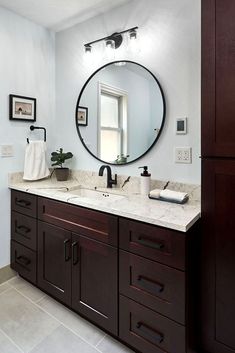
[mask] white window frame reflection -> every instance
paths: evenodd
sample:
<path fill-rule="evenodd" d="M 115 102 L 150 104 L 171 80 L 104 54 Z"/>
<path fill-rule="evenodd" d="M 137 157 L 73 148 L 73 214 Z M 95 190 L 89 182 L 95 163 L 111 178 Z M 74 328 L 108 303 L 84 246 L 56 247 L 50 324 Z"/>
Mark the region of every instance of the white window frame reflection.
<path fill-rule="evenodd" d="M 98 125 L 97 134 L 98 134 L 97 138 L 98 142 L 97 147 L 97 154 L 101 160 L 107 160 L 101 154 L 101 131 L 115 131 L 119 133 L 119 143 L 117 156 L 122 154 L 127 155 L 128 147 L 128 123 L 127 119 L 128 113 L 127 111 L 128 107 L 128 95 L 127 91 L 99 82 L 98 85 Z M 102 95 L 109 96 L 118 99 L 118 126 L 116 127 L 102 126 L 101 121 L 101 101 Z M 115 155 L 114 159 L 107 162 L 113 162 L 117 157 Z"/>

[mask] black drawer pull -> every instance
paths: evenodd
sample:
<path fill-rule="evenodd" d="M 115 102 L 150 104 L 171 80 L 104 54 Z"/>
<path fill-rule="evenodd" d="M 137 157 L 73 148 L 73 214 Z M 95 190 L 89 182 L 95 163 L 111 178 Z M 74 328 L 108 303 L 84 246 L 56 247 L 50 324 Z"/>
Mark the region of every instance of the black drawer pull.
<path fill-rule="evenodd" d="M 32 230 L 31 229 L 25 226 L 21 225 L 22 226 L 16 226 L 16 231 L 23 231 L 23 233 L 27 234 L 28 233 Z"/>
<path fill-rule="evenodd" d="M 162 250 L 164 248 L 164 244 L 155 242 L 151 240 L 145 239 L 144 239 L 140 236 L 137 240 L 137 242 L 141 244 L 142 245 L 155 249 Z"/>
<path fill-rule="evenodd" d="M 32 261 L 25 256 L 21 255 L 17 257 L 16 258 L 17 262 L 21 265 L 26 266 L 28 266 L 31 262 Z"/>
<path fill-rule="evenodd" d="M 77 243 L 76 241 L 72 243 L 72 259 L 73 265 L 76 265 L 77 264 L 79 260 L 78 253 L 79 249 L 77 248 L 79 248 L 78 241 Z"/>
<path fill-rule="evenodd" d="M 162 293 L 164 289 L 164 287 L 163 285 L 153 281 L 140 275 L 139 277 L 138 275 L 138 281 L 139 281 L 141 286 L 147 290 L 149 290 L 149 292 L 157 294 Z"/>
<path fill-rule="evenodd" d="M 31 202 L 26 200 L 20 199 L 19 201 L 16 197 L 15 202 L 17 205 L 27 207 L 31 205 Z"/>
<path fill-rule="evenodd" d="M 66 239 L 64 242 L 64 258 L 65 262 L 69 261 L 70 257 L 70 239 Z M 68 250 L 68 246 L 69 244 L 69 248 Z"/>
<path fill-rule="evenodd" d="M 144 336 L 149 339 L 153 342 L 158 344 L 163 342 L 164 338 L 164 335 L 160 333 L 157 332 L 144 324 L 140 322 L 139 321 L 135 327 L 143 333 L 144 333 Z"/>

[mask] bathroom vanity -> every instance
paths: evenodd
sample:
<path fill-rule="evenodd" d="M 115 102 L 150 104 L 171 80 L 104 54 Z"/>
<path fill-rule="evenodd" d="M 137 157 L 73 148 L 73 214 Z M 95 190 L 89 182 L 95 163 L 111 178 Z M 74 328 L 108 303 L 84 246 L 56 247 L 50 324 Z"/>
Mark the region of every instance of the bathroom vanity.
<path fill-rule="evenodd" d="M 110 205 L 110 212 L 104 212 L 82 206 L 75 199 L 59 201 L 55 196 L 41 196 L 39 192 L 24 192 L 12 189 L 11 194 L 12 219 L 11 224 L 11 266 L 24 278 L 129 346 L 133 349 L 143 353 L 170 352 L 174 353 L 195 352 L 196 320 L 196 302 L 198 285 L 195 279 L 197 272 L 199 212 L 195 213 L 187 230 L 180 231 L 119 215 Z M 180 212 L 184 206 L 174 205 Z M 154 208 L 160 202 L 156 201 Z M 153 205 L 154 201 L 147 200 Z"/>

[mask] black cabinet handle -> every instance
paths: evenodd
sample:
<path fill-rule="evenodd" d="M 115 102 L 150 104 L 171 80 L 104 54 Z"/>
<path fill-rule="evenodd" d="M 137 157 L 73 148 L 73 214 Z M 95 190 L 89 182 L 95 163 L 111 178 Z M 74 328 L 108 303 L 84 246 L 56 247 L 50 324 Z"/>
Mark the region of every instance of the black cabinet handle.
<path fill-rule="evenodd" d="M 76 265 L 77 264 L 79 260 L 78 253 L 79 248 L 78 241 L 77 243 L 76 241 L 72 243 L 72 257 L 73 265 Z"/>
<path fill-rule="evenodd" d="M 22 232 L 23 230 L 23 233 L 27 234 L 28 233 L 32 230 L 26 226 L 22 225 L 18 226 L 16 226 L 16 230 L 18 233 L 18 231 Z"/>
<path fill-rule="evenodd" d="M 145 239 L 140 236 L 137 240 L 138 243 L 145 246 L 155 249 L 162 250 L 164 248 L 164 244 L 162 243 L 158 243 L 151 240 Z"/>
<path fill-rule="evenodd" d="M 26 200 L 20 199 L 19 201 L 16 197 L 15 202 L 17 205 L 27 207 L 31 205 L 31 202 Z"/>
<path fill-rule="evenodd" d="M 141 286 L 152 293 L 157 294 L 162 293 L 164 289 L 164 285 L 160 284 L 149 279 L 140 275 L 139 277 L 138 275 L 138 280 Z"/>
<path fill-rule="evenodd" d="M 16 257 L 16 263 L 17 261 L 20 265 L 27 266 L 31 263 L 31 262 L 32 261 L 25 256 L 21 255 Z"/>
<path fill-rule="evenodd" d="M 69 261 L 70 257 L 70 245 L 69 247 L 67 246 L 71 244 L 70 243 L 70 239 L 66 239 L 65 241 L 64 239 L 64 258 L 65 262 Z"/>
<path fill-rule="evenodd" d="M 138 322 L 136 326 L 136 328 L 142 332 L 146 338 L 147 338 L 153 342 L 157 344 L 158 344 L 162 343 L 164 339 L 164 335 L 160 333 L 159 333 L 147 326 L 141 322 Z"/>

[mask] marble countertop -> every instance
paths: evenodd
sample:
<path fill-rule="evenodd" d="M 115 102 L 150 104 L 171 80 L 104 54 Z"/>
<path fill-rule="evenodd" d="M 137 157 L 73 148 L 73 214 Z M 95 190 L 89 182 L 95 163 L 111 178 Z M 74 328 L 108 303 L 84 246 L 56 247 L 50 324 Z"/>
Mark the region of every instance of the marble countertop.
<path fill-rule="evenodd" d="M 9 179 L 9 188 L 45 197 L 75 205 L 81 206 L 116 215 L 152 224 L 176 230 L 186 232 L 200 217 L 200 201 L 193 198 L 189 193 L 189 200 L 186 204 L 182 205 L 155 200 L 150 200 L 147 196 L 143 196 L 136 192 L 128 192 L 123 188 L 118 188 L 108 189 L 101 186 L 95 187 L 97 191 L 108 192 L 124 196 L 123 198 L 110 201 L 107 197 L 101 200 L 79 196 L 72 193 L 79 188 L 87 188 L 87 185 L 76 179 L 74 179 L 64 182 L 58 182 L 53 178 L 40 181 L 26 182 L 15 177 Z M 94 190 L 94 185 L 88 188 Z"/>

